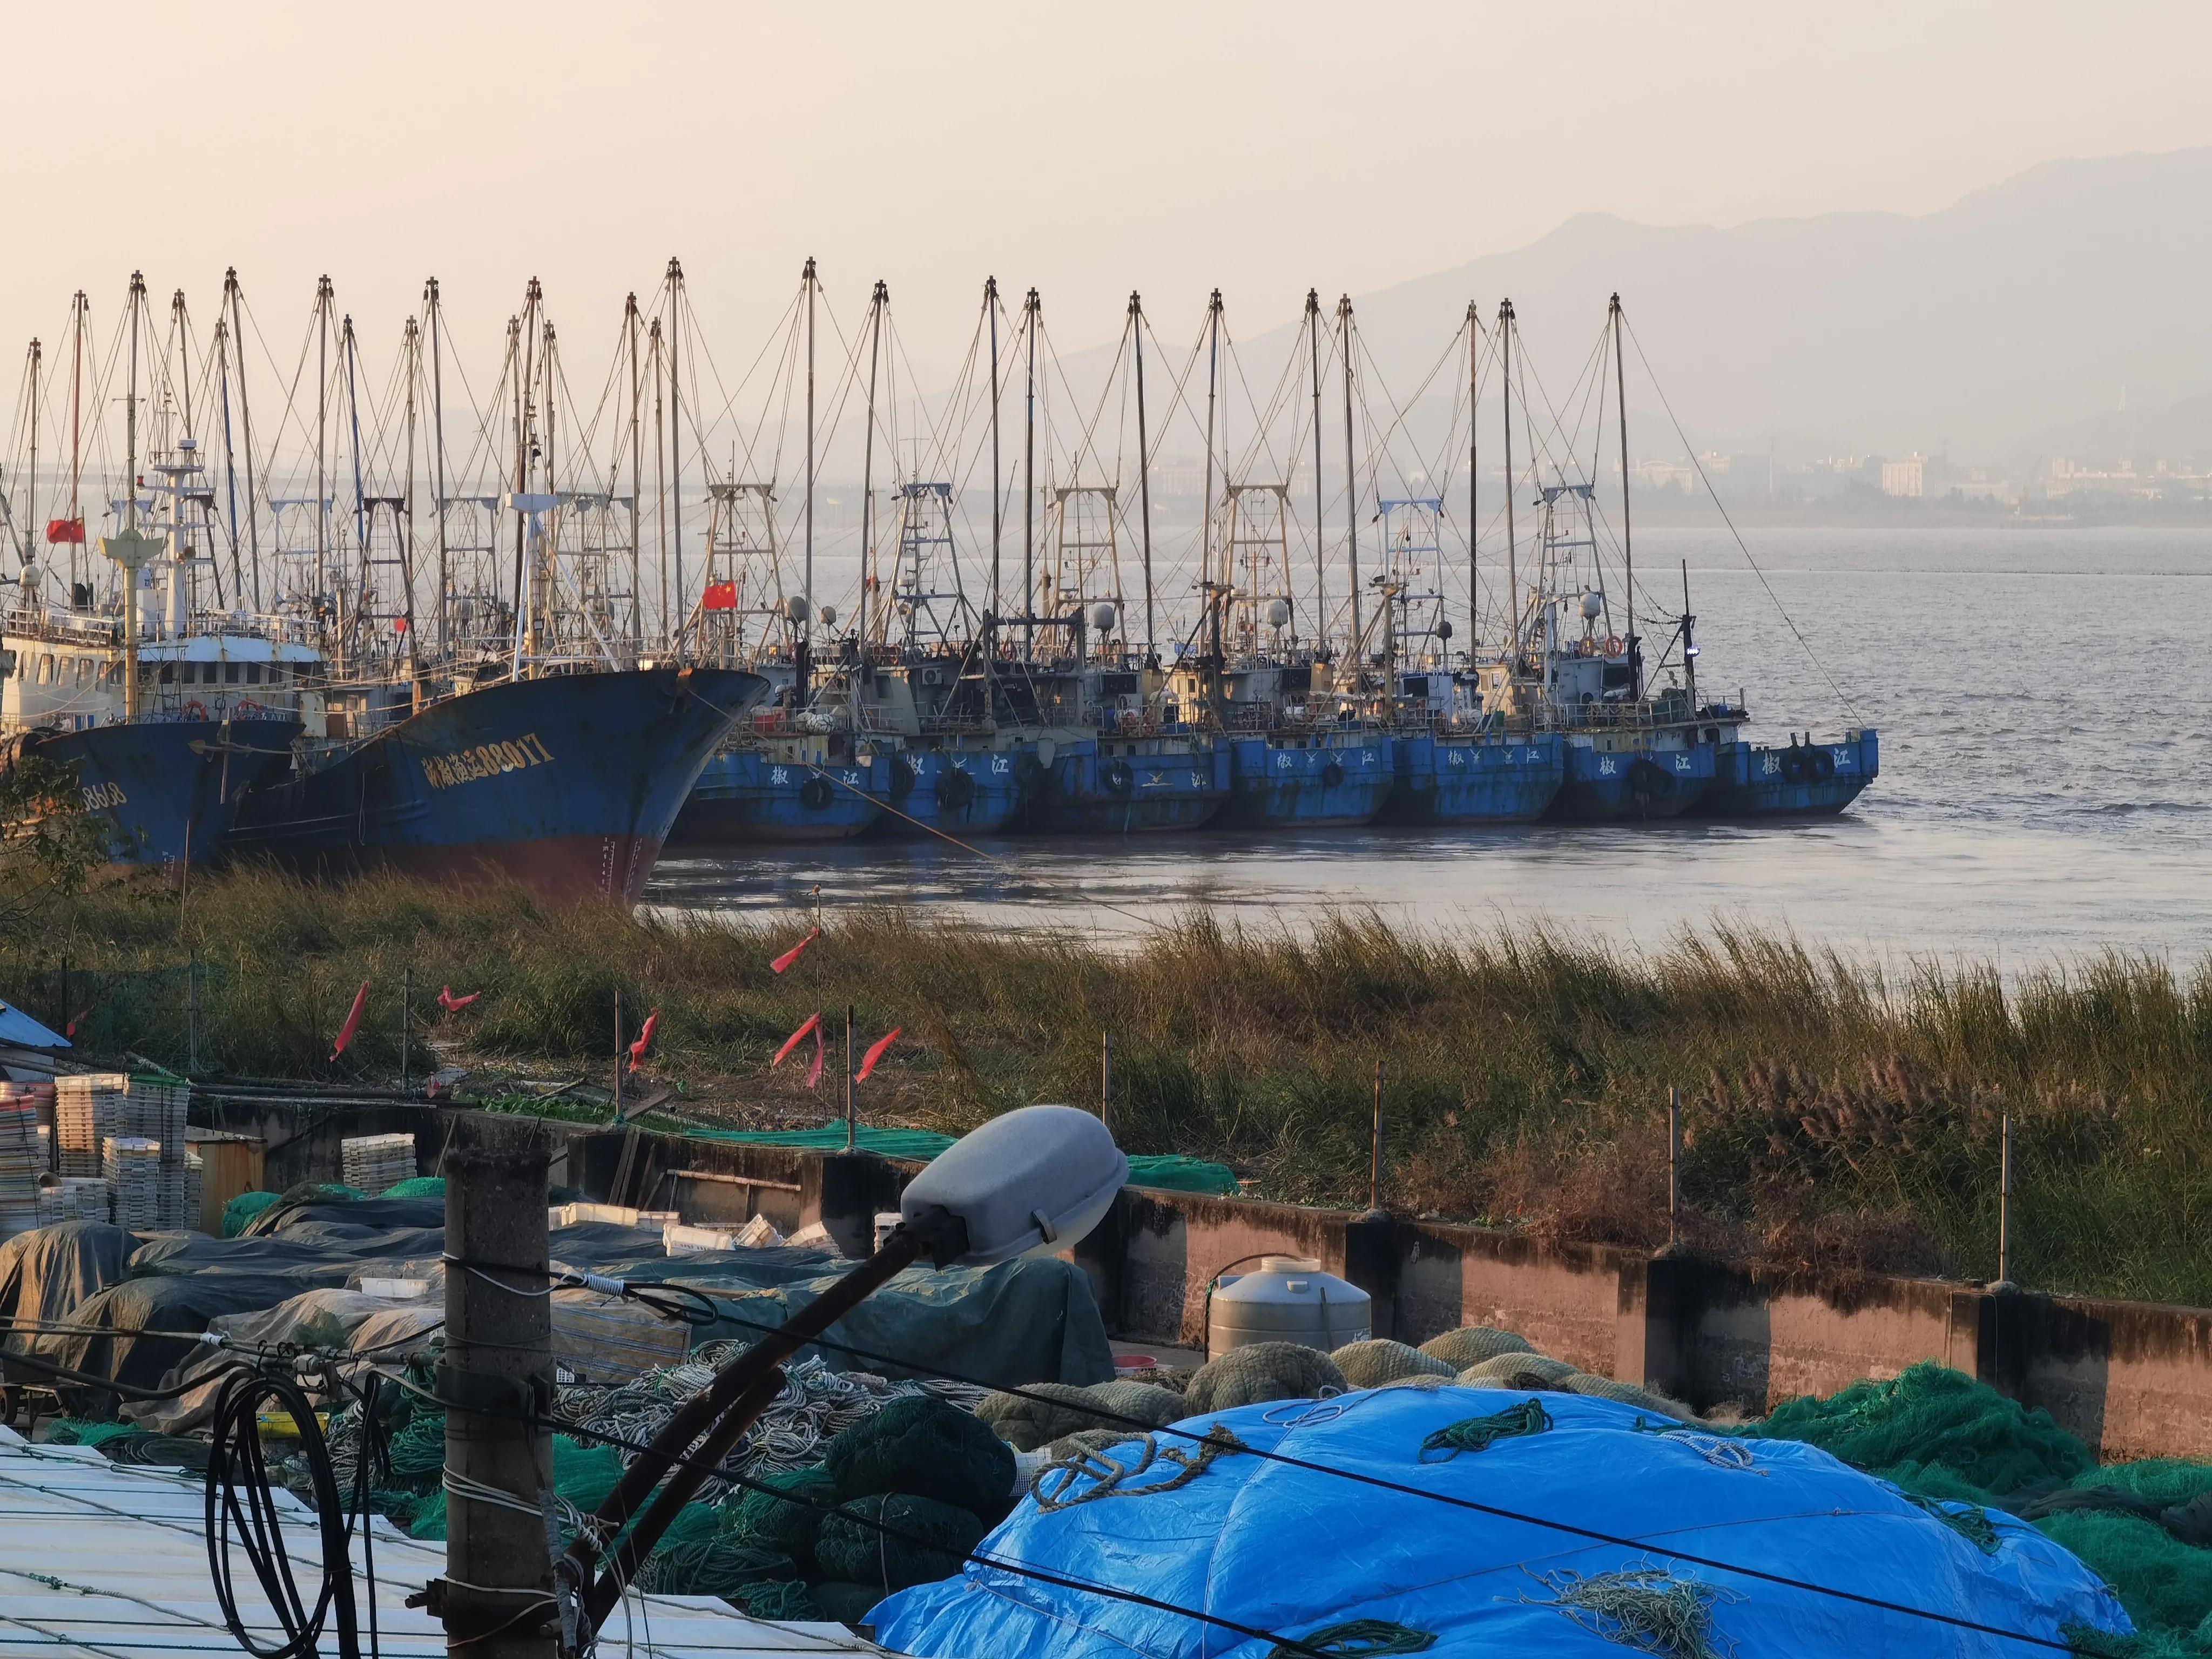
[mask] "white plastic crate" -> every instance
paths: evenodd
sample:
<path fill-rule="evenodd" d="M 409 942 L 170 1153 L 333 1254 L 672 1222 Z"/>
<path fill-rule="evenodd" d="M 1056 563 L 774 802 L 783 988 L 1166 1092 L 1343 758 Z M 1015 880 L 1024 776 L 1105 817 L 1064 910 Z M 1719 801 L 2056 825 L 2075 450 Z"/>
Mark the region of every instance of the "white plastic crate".
<path fill-rule="evenodd" d="M 374 1197 L 397 1182 L 413 1178 L 417 1173 L 416 1139 L 412 1133 L 392 1133 L 344 1139 L 341 1144 L 343 1182 Z"/>
<path fill-rule="evenodd" d="M 110 1136 L 103 1141 L 103 1175 L 110 1189 L 112 1218 L 116 1224 L 134 1231 L 151 1231 L 162 1226 L 161 1144 L 145 1138 Z"/>
<path fill-rule="evenodd" d="M 101 1175 L 102 1143 L 110 1137 L 131 1134 L 128 1119 L 130 1077 L 123 1073 L 85 1073 L 65 1075 L 56 1079 L 57 1167 L 62 1175 L 82 1177 Z"/>

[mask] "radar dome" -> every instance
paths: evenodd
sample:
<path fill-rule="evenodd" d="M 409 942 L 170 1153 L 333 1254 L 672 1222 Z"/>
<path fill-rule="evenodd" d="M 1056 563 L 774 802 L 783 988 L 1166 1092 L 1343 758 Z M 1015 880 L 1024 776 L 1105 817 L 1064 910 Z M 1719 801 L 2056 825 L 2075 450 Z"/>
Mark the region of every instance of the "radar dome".
<path fill-rule="evenodd" d="M 1091 624 L 1101 633 L 1109 632 L 1115 623 L 1117 614 L 1115 605 L 1109 602 L 1101 601 L 1093 605 L 1091 613 Z"/>
<path fill-rule="evenodd" d="M 835 605 L 825 605 L 821 607 L 820 613 L 821 622 L 825 628 L 835 628 L 837 619 L 837 613 Z"/>
<path fill-rule="evenodd" d="M 1291 614 L 1291 606 L 1286 599 L 1279 597 L 1271 600 L 1267 608 L 1267 620 L 1272 627 L 1280 629 L 1289 623 Z"/>
<path fill-rule="evenodd" d="M 792 623 L 803 624 L 810 619 L 812 607 L 807 598 L 802 594 L 795 594 L 787 597 L 784 606 L 786 616 Z"/>
<path fill-rule="evenodd" d="M 1604 599 L 1602 593 L 1596 590 L 1589 590 L 1583 594 L 1581 604 L 1582 614 L 1585 620 L 1595 621 L 1601 615 L 1604 608 Z"/>

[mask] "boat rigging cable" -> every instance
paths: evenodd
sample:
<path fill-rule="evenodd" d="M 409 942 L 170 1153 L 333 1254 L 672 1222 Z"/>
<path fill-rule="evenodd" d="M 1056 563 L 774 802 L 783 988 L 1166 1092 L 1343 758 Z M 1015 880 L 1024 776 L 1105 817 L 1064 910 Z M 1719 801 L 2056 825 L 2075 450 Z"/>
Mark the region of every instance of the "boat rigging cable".
<path fill-rule="evenodd" d="M 1639 359 L 1698 474 L 1746 560 L 1807 657 L 1826 680 L 1845 711 L 1855 720 L 1862 719 L 1852 702 L 1813 649 L 1780 602 L 1719 497 L 1688 439 L 1651 367 L 1632 325 L 1627 321 L 1625 309 L 1621 318 L 1632 342 L 1636 345 Z"/>

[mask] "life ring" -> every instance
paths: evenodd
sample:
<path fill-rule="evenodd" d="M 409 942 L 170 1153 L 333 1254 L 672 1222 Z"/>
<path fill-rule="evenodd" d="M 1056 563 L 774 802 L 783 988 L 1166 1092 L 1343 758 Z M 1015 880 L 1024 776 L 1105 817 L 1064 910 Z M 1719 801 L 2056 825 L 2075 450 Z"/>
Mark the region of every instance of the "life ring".
<path fill-rule="evenodd" d="M 1832 754 L 1826 749 L 1814 749 L 1808 751 L 1812 774 L 1814 780 L 1824 781 L 1833 777 L 1836 769 L 1836 763 Z"/>
<path fill-rule="evenodd" d="M 234 720 L 259 719 L 264 712 L 262 706 L 252 699 L 244 699 L 234 706 L 231 714 Z"/>
<path fill-rule="evenodd" d="M 833 788 L 826 778 L 817 774 L 808 776 L 801 785 L 798 792 L 800 803 L 810 811 L 819 811 L 828 808 L 833 797 Z"/>
<path fill-rule="evenodd" d="M 1608 635 L 1604 644 L 1604 654 L 1607 657 L 1618 657 L 1625 652 L 1625 643 L 1620 635 Z"/>
<path fill-rule="evenodd" d="M 1121 729 L 1126 732 L 1135 732 L 1141 726 L 1141 716 L 1133 709 L 1124 709 L 1119 714 L 1118 721 Z"/>
<path fill-rule="evenodd" d="M 947 766 L 940 773 L 934 787 L 935 797 L 940 806 L 949 811 L 963 811 L 971 804 L 977 791 L 973 775 L 963 769 Z"/>
<path fill-rule="evenodd" d="M 915 768 L 904 754 L 895 754 L 891 759 L 890 771 L 890 795 L 893 800 L 903 799 L 913 789 L 917 779 Z"/>
<path fill-rule="evenodd" d="M 181 718 L 195 720 L 204 720 L 209 717 L 205 704 L 197 698 L 185 700 L 180 708 Z"/>
<path fill-rule="evenodd" d="M 1805 781 L 1811 764 L 1805 751 L 1793 745 L 1784 752 L 1780 764 L 1782 775 L 1786 781 L 1795 784 Z"/>
<path fill-rule="evenodd" d="M 1102 770 L 1102 779 L 1107 789 L 1115 793 L 1125 795 L 1133 792 L 1134 786 L 1133 770 L 1126 759 L 1115 759 Z"/>
<path fill-rule="evenodd" d="M 1342 784 L 1346 775 L 1344 768 L 1337 761 L 1332 760 L 1325 764 L 1321 772 L 1322 781 L 1326 787 L 1334 788 Z"/>

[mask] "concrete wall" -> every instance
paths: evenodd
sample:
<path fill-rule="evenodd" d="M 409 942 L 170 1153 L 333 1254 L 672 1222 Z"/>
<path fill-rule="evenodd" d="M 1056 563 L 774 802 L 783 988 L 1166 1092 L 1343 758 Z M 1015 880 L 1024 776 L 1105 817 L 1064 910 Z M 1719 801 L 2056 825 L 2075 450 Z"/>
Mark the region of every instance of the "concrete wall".
<path fill-rule="evenodd" d="M 1754 1414 L 1800 1394 L 1828 1394 L 1864 1377 L 1887 1378 L 1925 1358 L 1962 1370 L 2052 1416 L 2110 1461 L 2161 1455 L 2212 1460 L 2212 1310 L 2033 1294 L 1935 1281 L 1871 1278 L 1804 1280 L 1753 1274 L 1722 1264 L 1605 1247 L 1544 1244 L 1510 1232 L 1133 1188 L 1073 1256 L 1089 1273 L 1110 1330 L 1130 1337 L 1202 1346 L 1207 1287 L 1219 1273 L 1270 1253 L 1311 1257 L 1370 1292 L 1376 1332 L 1413 1342 L 1464 1324 L 1499 1325 L 1584 1370 L 1654 1386 L 1704 1409 L 1730 1403 Z M 555 1181 L 604 1201 L 680 1210 L 687 1220 L 737 1221 L 763 1214 L 787 1234 L 818 1221 L 849 1255 L 866 1252 L 875 1212 L 893 1208 L 915 1166 L 880 1159 L 548 1123 Z M 264 1103 L 195 1101 L 194 1121 L 265 1139 L 270 1186 L 337 1178 L 342 1138 L 394 1131 L 416 1133 L 421 1170 L 433 1174 L 459 1110 L 417 1106 L 299 1108 Z"/>

